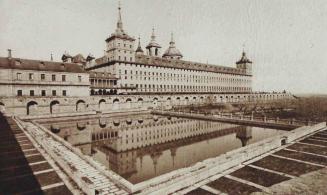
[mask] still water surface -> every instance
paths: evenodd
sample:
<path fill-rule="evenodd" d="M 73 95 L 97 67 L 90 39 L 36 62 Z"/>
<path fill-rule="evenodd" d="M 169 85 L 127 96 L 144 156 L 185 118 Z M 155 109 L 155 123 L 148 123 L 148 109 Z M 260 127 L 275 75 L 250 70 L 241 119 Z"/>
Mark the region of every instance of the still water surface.
<path fill-rule="evenodd" d="M 127 117 L 115 117 L 49 122 L 42 124 L 47 128 L 78 148 L 86 155 L 92 156 L 96 160 L 134 184 L 141 182 L 177 169 L 190 166 L 200 161 L 217 156 L 224 153 L 278 134 L 284 132 L 281 130 L 255 127 L 243 126 L 231 124 L 190 119 L 171 117 L 165 117 L 149 115 L 131 115 Z"/>

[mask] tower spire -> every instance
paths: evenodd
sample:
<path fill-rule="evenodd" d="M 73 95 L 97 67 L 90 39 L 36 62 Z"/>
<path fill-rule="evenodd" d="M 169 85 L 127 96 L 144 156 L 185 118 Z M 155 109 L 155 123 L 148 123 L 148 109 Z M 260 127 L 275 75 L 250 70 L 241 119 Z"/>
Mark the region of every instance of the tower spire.
<path fill-rule="evenodd" d="M 245 56 L 246 55 L 245 50 L 245 43 L 243 43 L 242 47 L 243 45 L 242 52 L 242 56 Z"/>
<path fill-rule="evenodd" d="M 174 43 L 174 39 L 173 32 L 171 32 L 171 37 L 170 46 L 173 47 L 174 47 L 175 41 Z"/>
<path fill-rule="evenodd" d="M 140 41 L 140 36 L 139 34 L 138 41 L 138 46 L 136 50 L 136 54 L 143 54 L 143 52 Z"/>
<path fill-rule="evenodd" d="M 119 0 L 118 5 L 118 16 L 117 27 L 116 32 L 122 34 L 124 33 L 123 28 L 123 26 L 121 14 L 121 4 Z"/>
<path fill-rule="evenodd" d="M 153 26 L 152 31 L 151 40 L 154 41 L 155 41 L 156 36 L 155 35 L 155 30 Z"/>
<path fill-rule="evenodd" d="M 140 34 L 138 37 L 138 47 L 142 47 L 140 45 Z"/>

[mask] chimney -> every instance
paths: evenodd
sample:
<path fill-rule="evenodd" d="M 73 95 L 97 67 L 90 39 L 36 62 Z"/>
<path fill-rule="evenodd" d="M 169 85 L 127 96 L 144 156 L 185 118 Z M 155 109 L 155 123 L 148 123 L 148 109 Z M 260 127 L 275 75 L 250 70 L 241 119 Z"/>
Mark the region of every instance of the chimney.
<path fill-rule="evenodd" d="M 8 49 L 8 58 L 12 58 L 12 50 L 10 49 Z"/>

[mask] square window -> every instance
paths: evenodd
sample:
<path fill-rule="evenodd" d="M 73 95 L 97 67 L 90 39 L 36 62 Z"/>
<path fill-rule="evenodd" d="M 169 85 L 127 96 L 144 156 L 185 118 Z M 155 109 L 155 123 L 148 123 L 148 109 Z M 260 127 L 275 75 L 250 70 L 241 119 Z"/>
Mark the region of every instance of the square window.
<path fill-rule="evenodd" d="M 42 96 L 46 96 L 46 91 L 44 90 L 42 90 L 41 93 Z"/>
<path fill-rule="evenodd" d="M 34 90 L 30 90 L 30 96 L 34 96 Z"/>
<path fill-rule="evenodd" d="M 52 90 L 52 96 L 56 96 L 56 90 Z"/>
<path fill-rule="evenodd" d="M 63 97 L 64 96 L 68 95 L 66 94 L 66 90 L 63 90 L 62 93 Z"/>
<path fill-rule="evenodd" d="M 17 90 L 17 96 L 22 96 L 22 90 Z"/>
<path fill-rule="evenodd" d="M 17 80 L 22 80 L 22 73 L 17 73 Z"/>
<path fill-rule="evenodd" d="M 65 83 L 66 79 L 66 75 L 62 75 L 62 81 L 64 81 Z"/>
<path fill-rule="evenodd" d="M 29 73 L 29 80 L 34 80 L 34 74 L 33 73 Z"/>
<path fill-rule="evenodd" d="M 41 79 L 42 81 L 45 80 L 45 74 L 41 74 Z"/>
<path fill-rule="evenodd" d="M 52 81 L 55 81 L 56 79 L 56 75 L 52 75 Z"/>

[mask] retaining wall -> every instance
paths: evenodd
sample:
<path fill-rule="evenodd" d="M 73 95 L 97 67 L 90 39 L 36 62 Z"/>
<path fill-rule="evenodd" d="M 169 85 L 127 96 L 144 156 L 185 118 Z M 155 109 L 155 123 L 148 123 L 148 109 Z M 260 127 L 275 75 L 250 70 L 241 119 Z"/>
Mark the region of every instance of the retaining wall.
<path fill-rule="evenodd" d="M 159 94 L 137 95 L 121 95 L 99 96 L 77 97 L 43 97 L 33 96 L 11 97 L 0 97 L 0 111 L 4 110 L 17 116 L 39 116 L 44 115 L 55 116 L 59 114 L 65 114 L 89 112 L 100 112 L 123 111 L 128 111 L 134 109 L 145 109 L 152 108 L 169 109 L 175 106 L 200 105 L 205 104 L 231 103 L 248 102 L 260 103 L 265 102 L 271 102 L 291 99 L 291 94 L 271 93 L 258 94 L 254 93 L 245 93 L 243 94 Z"/>

